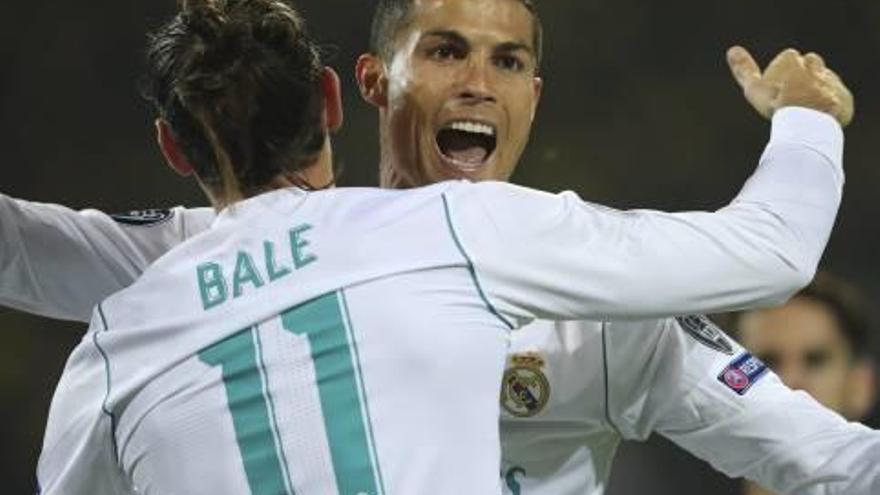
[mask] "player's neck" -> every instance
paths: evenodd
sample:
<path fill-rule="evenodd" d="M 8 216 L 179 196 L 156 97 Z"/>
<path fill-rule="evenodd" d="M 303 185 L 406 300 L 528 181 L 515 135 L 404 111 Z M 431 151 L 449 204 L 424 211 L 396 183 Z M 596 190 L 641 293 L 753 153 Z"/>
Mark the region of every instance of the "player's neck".
<path fill-rule="evenodd" d="M 315 162 L 302 170 L 296 173 L 294 179 L 299 178 L 301 183 L 296 183 L 296 180 L 292 180 L 295 183 L 272 188 L 279 189 L 294 186 L 298 186 L 307 185 L 313 188 L 326 188 L 335 185 L 335 175 L 333 161 L 333 154 L 331 140 L 327 138 L 321 151 Z M 291 180 L 288 175 L 287 180 Z"/>
<path fill-rule="evenodd" d="M 251 197 L 277 190 L 293 187 L 320 189 L 334 186 L 335 179 L 332 148 L 328 138 L 314 163 L 294 173 L 283 172 L 270 179 L 256 194 L 251 195 Z M 247 197 L 231 201 L 213 192 L 200 181 L 199 182 L 215 210 L 219 212 L 228 206 Z"/>

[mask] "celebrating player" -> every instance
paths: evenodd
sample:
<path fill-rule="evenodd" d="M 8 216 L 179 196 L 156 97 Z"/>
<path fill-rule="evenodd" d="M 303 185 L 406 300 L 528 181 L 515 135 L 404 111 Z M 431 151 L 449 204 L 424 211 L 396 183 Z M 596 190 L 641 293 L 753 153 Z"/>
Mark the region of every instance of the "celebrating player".
<path fill-rule="evenodd" d="M 527 335 L 516 333 L 504 397 L 508 413 L 503 422 L 507 487 L 518 493 L 595 493 L 601 490 L 619 436 L 642 436 L 653 430 L 673 435 L 689 428 L 707 447 L 739 434 L 737 430 L 712 428 L 711 418 L 680 415 L 678 410 L 705 406 L 748 427 L 756 419 L 741 412 L 776 392 L 775 381 L 767 374 L 742 399 L 728 387 L 720 390 L 735 395 L 723 401 L 712 387 L 727 387 L 714 378 L 739 358 L 742 351 L 714 329 L 691 319 L 683 334 L 673 320 L 663 322 L 542 325 Z M 514 0 L 381 3 L 377 11 L 374 56 L 361 59 L 359 75 L 366 97 L 383 109 L 383 167 L 387 181 L 409 186 L 449 176 L 506 179 L 525 145 L 540 84 L 533 76 L 540 50 L 539 24 L 524 2 Z M 11 231 L 7 243 L 31 245 L 30 259 L 37 259 L 45 252 L 31 241 L 59 235 L 76 250 L 69 254 L 72 269 L 87 271 L 89 277 L 77 279 L 71 271 L 33 274 L 17 263 L 6 267 L 11 290 L 3 295 L 5 302 L 56 316 L 81 318 L 93 302 L 131 280 L 151 260 L 210 221 L 203 212 L 176 212 L 176 217 L 146 229 L 117 224 L 94 212 L 83 214 L 7 200 L 4 223 Z M 751 99 L 765 112 L 794 103 L 817 107 L 815 103 L 791 100 L 791 92 L 759 100 L 782 69 L 818 59 L 787 53 L 764 78 L 742 53 L 733 52 L 734 66 Z M 777 448 L 795 440 L 795 435 L 748 443 L 749 449 L 729 449 L 739 457 L 724 463 L 726 452 L 683 444 L 727 471 L 761 477 L 781 470 L 748 471 L 756 466 L 746 460 L 769 456 L 769 465 L 798 469 L 801 460 L 773 456 L 755 447 Z M 768 279 L 779 271 L 762 272 L 725 303 L 741 305 L 765 302 L 767 288 L 781 281 Z M 756 242 L 756 237 L 739 238 L 731 232 L 729 251 L 758 259 L 769 254 L 784 255 L 789 239 L 776 246 L 764 239 L 740 253 L 734 246 Z M 745 279 L 715 279 L 696 282 L 703 305 L 668 308 L 667 313 L 706 310 L 721 302 L 708 297 L 717 283 L 739 284 Z M 426 118 L 440 116 L 431 105 L 449 100 L 466 119 L 439 123 Z M 762 173 L 755 177 L 765 188 L 789 181 L 813 182 L 797 173 L 784 178 Z M 823 425 L 833 425 L 844 436 L 854 428 L 831 416 Z M 705 394 L 691 394 L 695 404 L 676 400 L 694 387 L 707 389 Z M 840 106 L 818 107 L 846 118 L 847 99 Z M 663 297 L 673 284 L 651 294 L 632 293 L 633 298 Z M 597 278 L 578 280 L 576 285 L 598 287 L 604 282 Z M 695 374 L 669 362 L 681 362 L 686 355 Z M 679 282 L 656 266 L 656 279 Z M 68 228 L 51 233 L 45 226 L 63 222 Z M 675 249 L 666 238 L 650 248 Z M 406 149 L 408 139 L 423 146 L 415 153 Z M 781 122 L 798 111 L 785 110 L 775 117 Z M 486 122 L 488 112 L 502 113 L 497 122 Z M 628 353 L 635 351 L 649 359 L 637 363 Z M 399 170 L 399 177 L 418 177 L 410 183 L 398 179 L 391 170 Z M 741 438 L 755 438 L 756 432 L 743 430 Z M 430 95 L 435 101 L 420 99 L 418 95 Z M 454 94 L 448 86 L 464 88 Z M 440 153 L 431 154 L 433 141 Z M 81 238 L 94 240 L 76 245 Z M 840 176 L 827 182 L 839 184 Z"/>
<path fill-rule="evenodd" d="M 839 130 L 825 115 L 793 112 L 776 124 L 784 136 L 773 142 L 761 170 L 771 176 L 793 168 L 827 179 L 810 187 L 832 207 L 820 220 L 783 207 L 768 213 L 764 204 L 774 198 L 753 183 L 745 188 L 736 206 L 713 215 L 642 213 L 635 219 L 591 206 L 570 195 L 555 196 L 497 183 L 444 182 L 406 193 L 365 189 L 310 191 L 333 161 L 328 137 L 342 122 L 338 77 L 322 66 L 295 10 L 276 0 L 192 1 L 151 39 L 148 94 L 160 116 L 157 122 L 159 144 L 168 162 L 181 173 L 194 176 L 219 214 L 212 227 L 158 259 L 134 284 L 98 305 L 89 333 L 72 354 L 53 398 L 38 473 L 45 494 L 178 493 L 196 494 L 391 493 L 499 493 L 498 389 L 510 331 L 539 315 L 563 319 L 632 314 L 652 315 L 667 305 L 688 307 L 696 297 L 689 288 L 660 298 L 644 298 L 640 290 L 655 291 L 646 267 L 667 265 L 681 253 L 645 247 L 668 235 L 684 240 L 693 271 L 677 278 L 685 284 L 730 272 L 739 280 L 754 268 L 737 262 L 721 272 L 726 252 L 705 253 L 704 233 L 734 231 L 742 221 L 775 223 L 770 230 L 813 229 L 821 240 L 830 228 L 837 194 Z M 802 77 L 807 91 L 821 93 L 819 77 Z M 577 281 L 603 279 L 614 284 L 593 287 Z M 798 281 L 813 268 L 810 263 L 797 265 Z M 838 141 L 830 146 L 811 136 L 813 132 Z M 729 299 L 720 291 L 709 295 L 717 305 Z M 804 242 L 802 247 L 815 250 L 822 242 Z M 799 83 L 797 70 L 783 82 Z"/>
<path fill-rule="evenodd" d="M 513 494 L 601 494 L 605 487 L 614 453 L 621 438 L 642 439 L 657 431 L 732 477 L 747 476 L 783 492 L 832 489 L 838 493 L 855 492 L 872 477 L 863 475 L 870 464 L 853 465 L 852 458 L 865 458 L 864 450 L 877 442 L 866 438 L 861 427 L 851 425 L 807 399 L 793 395 L 759 365 L 739 389 L 721 379 L 730 369 L 752 361 L 749 354 L 703 317 L 676 320 L 537 323 L 514 336 L 501 396 L 504 407 L 502 430 L 505 487 Z M 454 142 L 436 120 L 448 106 L 470 107 L 478 124 L 486 107 L 500 106 L 505 113 L 498 143 L 512 142 L 510 148 L 517 154 L 526 140 L 541 84 L 534 74 L 542 49 L 540 22 L 530 2 L 388 0 L 379 3 L 373 27 L 372 53 L 359 59 L 358 76 L 364 97 L 380 109 L 383 184 L 407 187 L 459 173 L 475 179 L 507 179 L 513 167 L 497 152 L 476 168 L 462 162 L 481 155 L 479 151 Z M 776 84 L 782 67 L 811 66 L 833 80 L 819 56 L 785 52 L 763 75 L 748 53 L 736 48 L 729 53 L 729 63 L 748 100 L 762 115 L 769 116 L 777 98 L 787 98 Z M 827 433 L 831 439 L 820 453 L 803 447 L 815 441 L 815 432 Z M 845 103 L 832 112 L 845 124 L 852 117 L 852 108 Z M 855 438 L 865 439 L 848 457 L 837 454 Z M 517 79 L 499 68 L 521 68 L 527 76 Z M 479 144 L 481 137 L 472 134 L 458 139 Z M 677 245 L 672 237 L 663 244 Z"/>

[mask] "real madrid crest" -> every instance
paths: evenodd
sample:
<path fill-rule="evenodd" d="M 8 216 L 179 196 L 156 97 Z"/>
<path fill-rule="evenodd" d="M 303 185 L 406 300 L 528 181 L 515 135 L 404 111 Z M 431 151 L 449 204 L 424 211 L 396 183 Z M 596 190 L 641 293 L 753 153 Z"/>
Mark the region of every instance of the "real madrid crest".
<path fill-rule="evenodd" d="M 547 404 L 550 393 L 550 384 L 542 368 L 546 365 L 543 358 L 536 353 L 512 354 L 507 370 L 504 375 L 501 393 L 501 403 L 504 409 L 511 414 L 518 417 L 529 417 L 534 416 L 541 412 Z"/>

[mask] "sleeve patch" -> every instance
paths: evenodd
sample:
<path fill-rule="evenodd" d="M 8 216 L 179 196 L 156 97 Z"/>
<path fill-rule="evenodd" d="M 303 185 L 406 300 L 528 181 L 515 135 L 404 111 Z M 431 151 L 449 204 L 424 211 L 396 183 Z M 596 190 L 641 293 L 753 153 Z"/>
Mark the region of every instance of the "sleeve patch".
<path fill-rule="evenodd" d="M 125 225 L 136 226 L 149 226 L 158 224 L 170 220 L 174 215 L 174 211 L 169 209 L 148 209 L 144 210 L 138 210 L 109 215 L 117 222 Z"/>
<path fill-rule="evenodd" d="M 675 318 L 680 326 L 688 335 L 702 344 L 716 351 L 729 355 L 734 355 L 734 347 L 721 329 L 716 325 L 707 317 L 703 315 L 694 315 Z"/>
<path fill-rule="evenodd" d="M 738 395 L 743 396 L 759 379 L 765 375 L 768 370 L 767 366 L 760 360 L 749 353 L 744 353 L 733 360 L 718 376 L 719 381 Z"/>

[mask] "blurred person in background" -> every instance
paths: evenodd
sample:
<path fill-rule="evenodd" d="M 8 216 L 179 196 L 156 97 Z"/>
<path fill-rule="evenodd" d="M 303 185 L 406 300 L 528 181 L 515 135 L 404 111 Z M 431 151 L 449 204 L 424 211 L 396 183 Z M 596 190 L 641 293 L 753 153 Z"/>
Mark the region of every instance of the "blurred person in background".
<path fill-rule="evenodd" d="M 602 494 L 615 451 L 621 438 L 643 439 L 652 432 L 662 433 L 730 475 L 750 475 L 787 490 L 808 477 L 821 490 L 823 473 L 806 469 L 803 459 L 770 455 L 772 469 L 754 470 L 754 459 L 800 440 L 785 429 L 767 433 L 766 420 L 783 404 L 802 415 L 823 420 L 806 426 L 840 434 L 836 439 L 867 432 L 829 416 L 816 404 L 791 395 L 755 360 L 702 317 L 631 322 L 583 322 L 555 325 L 546 321 L 513 342 L 503 390 L 504 484 L 510 494 Z M 374 23 L 372 52 L 358 60 L 358 78 L 364 98 L 381 111 L 383 185 L 410 187 L 450 178 L 507 180 L 528 140 L 541 86 L 537 73 L 540 60 L 540 24 L 531 2 L 520 0 L 380 1 Z M 11 290 L 3 296 L 15 306 L 61 317 L 87 318 L 93 302 L 131 282 L 144 267 L 176 244 L 203 229 L 213 220 L 213 212 L 161 210 L 118 217 L 116 222 L 97 212 L 80 214 L 67 210 L 15 203 L 7 224 L 24 223 L 18 242 L 30 242 L 29 263 L 6 266 L 25 269 L 6 280 Z M 821 75 L 832 89 L 838 82 L 819 56 L 787 51 L 769 66 L 766 77 L 747 53 L 736 49 L 730 53 L 730 64 L 750 103 L 768 119 L 800 93 L 781 91 L 779 74 L 794 71 L 804 76 Z M 843 473 L 850 483 L 869 481 L 852 466 L 869 455 L 865 444 L 850 457 L 833 455 L 834 447 L 822 447 L 835 459 L 825 472 Z M 845 125 L 851 116 L 851 103 L 842 92 L 835 105 L 824 106 Z M 718 381 L 719 375 L 747 366 L 747 389 Z M 781 129 L 807 116 L 793 108 L 774 117 L 774 129 Z M 766 190 L 796 204 L 809 196 L 788 195 L 780 183 Z M 459 106 L 459 119 L 431 119 L 446 105 Z M 741 304 L 759 302 L 758 294 L 748 290 L 734 295 Z M 730 280 L 707 280 L 693 288 L 699 294 Z M 813 183 L 811 178 L 796 173 L 782 180 Z M 501 120 L 487 122 L 487 114 L 503 109 Z M 725 417 L 730 428 L 717 429 L 716 418 Z M 652 248 L 676 248 L 674 239 Z M 59 259 L 56 245 L 68 248 Z M 834 183 L 833 173 L 821 179 Z M 762 284 L 751 280 L 752 290 Z"/>
<path fill-rule="evenodd" d="M 738 335 L 742 344 L 774 371 L 789 388 L 805 391 L 822 404 L 852 421 L 859 421 L 866 417 L 875 403 L 877 389 L 875 365 L 871 355 L 872 319 L 863 294 L 854 286 L 828 272 L 820 272 L 814 281 L 783 306 L 746 312 L 738 316 Z M 745 482 L 745 495 L 774 495 L 773 493 L 752 482 Z"/>

